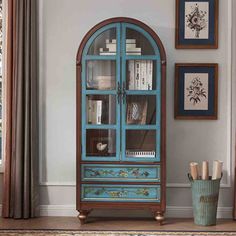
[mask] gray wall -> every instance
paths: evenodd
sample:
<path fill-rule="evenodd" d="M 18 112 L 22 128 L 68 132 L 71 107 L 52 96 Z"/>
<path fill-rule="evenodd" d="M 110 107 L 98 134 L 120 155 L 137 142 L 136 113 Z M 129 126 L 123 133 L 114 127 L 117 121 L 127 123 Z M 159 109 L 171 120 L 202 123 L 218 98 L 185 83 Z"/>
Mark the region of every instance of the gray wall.
<path fill-rule="evenodd" d="M 233 152 L 231 132 L 234 128 L 231 124 L 232 111 L 231 106 L 231 19 L 232 0 L 220 1 L 219 38 L 219 50 L 176 50 L 174 46 L 175 20 L 175 0 L 129 0 L 119 0 L 113 1 L 109 0 L 39 0 L 39 63 L 40 97 L 40 173 L 42 215 L 71 215 L 75 214 L 74 208 L 75 204 L 75 177 L 76 173 L 75 158 L 76 145 L 75 140 L 76 102 L 76 92 L 75 88 L 76 76 L 75 64 L 76 52 L 83 37 L 89 29 L 99 22 L 110 17 L 123 16 L 136 18 L 146 23 L 158 34 L 164 45 L 167 55 L 167 171 L 168 187 L 167 194 L 168 216 L 191 216 L 191 199 L 190 190 L 186 176 L 189 161 L 213 160 L 218 159 L 224 161 L 224 175 L 220 198 L 220 216 L 231 216 L 232 192 L 232 172 L 231 165 Z M 175 62 L 194 62 L 219 63 L 219 119 L 215 121 L 184 121 L 174 120 L 174 66 Z M 142 215 L 148 215 L 145 211 Z"/>

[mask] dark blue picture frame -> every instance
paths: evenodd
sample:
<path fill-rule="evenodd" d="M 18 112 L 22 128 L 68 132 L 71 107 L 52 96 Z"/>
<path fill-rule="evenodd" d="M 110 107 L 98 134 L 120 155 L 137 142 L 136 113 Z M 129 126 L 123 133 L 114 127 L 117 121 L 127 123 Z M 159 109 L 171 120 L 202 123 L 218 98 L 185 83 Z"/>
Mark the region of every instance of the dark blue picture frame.
<path fill-rule="evenodd" d="M 175 47 L 178 49 L 214 49 L 218 48 L 218 18 L 219 4 L 218 0 L 176 0 L 176 34 Z M 209 4 L 209 35 L 208 39 L 187 39 L 184 37 L 185 27 L 185 3 L 188 2 L 208 2 Z"/>
<path fill-rule="evenodd" d="M 205 63 L 188 63 L 182 64 L 184 63 L 175 64 L 175 119 L 208 119 L 215 120 L 217 119 L 218 87 L 218 64 L 212 63 L 213 64 Z M 184 110 L 184 91 L 185 77 L 185 73 L 208 73 L 208 110 Z"/>

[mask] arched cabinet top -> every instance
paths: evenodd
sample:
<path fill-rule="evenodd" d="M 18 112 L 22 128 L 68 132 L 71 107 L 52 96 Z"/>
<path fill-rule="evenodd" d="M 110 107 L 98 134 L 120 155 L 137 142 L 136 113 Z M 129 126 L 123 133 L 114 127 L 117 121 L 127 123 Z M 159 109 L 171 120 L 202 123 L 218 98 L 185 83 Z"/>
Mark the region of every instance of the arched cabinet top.
<path fill-rule="evenodd" d="M 140 21 L 135 19 L 122 17 L 113 18 L 103 21 L 96 25 L 86 34 L 81 43 L 77 55 L 77 65 L 80 65 L 82 61 L 82 57 L 88 55 L 98 55 L 98 48 L 95 47 L 97 41 L 101 40 L 101 38 L 105 39 L 106 35 L 110 35 L 110 38 L 116 39 L 120 37 L 121 33 L 125 34 L 125 39 L 134 38 L 139 38 L 145 48 L 145 52 L 144 55 L 152 55 L 157 57 L 161 59 L 162 64 L 166 64 L 166 56 L 164 48 L 162 43 L 160 39 L 156 33 L 148 26 Z M 121 43 L 125 43 L 121 39 Z"/>

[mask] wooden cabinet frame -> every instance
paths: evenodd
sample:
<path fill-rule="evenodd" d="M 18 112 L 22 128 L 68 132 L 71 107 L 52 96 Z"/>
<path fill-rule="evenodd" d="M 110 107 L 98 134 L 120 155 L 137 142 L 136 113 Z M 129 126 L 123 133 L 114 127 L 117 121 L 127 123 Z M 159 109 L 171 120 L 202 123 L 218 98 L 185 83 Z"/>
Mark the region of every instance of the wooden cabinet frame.
<path fill-rule="evenodd" d="M 76 87 L 76 105 L 77 109 L 76 114 L 76 155 L 77 169 L 76 202 L 77 209 L 80 213 L 79 218 L 83 224 L 88 214 L 92 209 L 108 209 L 112 208 L 117 209 L 150 209 L 154 213 L 155 219 L 161 223 L 164 219 L 163 213 L 164 214 L 166 207 L 166 54 L 162 42 L 153 30 L 145 24 L 135 19 L 122 17 L 107 19 L 96 25 L 86 34 L 81 43 L 77 54 L 76 63 L 76 72 L 77 76 Z M 82 140 L 82 113 L 81 108 L 82 96 L 81 98 L 82 90 L 81 84 L 82 76 L 82 59 L 84 50 L 87 42 L 92 36 L 96 32 L 103 27 L 115 23 L 126 23 L 135 25 L 146 31 L 152 38 L 156 44 L 159 50 L 160 56 L 161 82 L 161 106 L 160 143 L 160 154 L 161 158 L 160 161 L 154 162 L 151 164 L 159 164 L 161 167 L 161 198 L 160 203 L 142 202 L 91 202 L 81 201 L 81 165 L 91 163 L 91 162 L 83 160 L 81 156 L 82 150 L 81 146 Z M 92 164 L 114 164 L 114 162 L 108 161 L 93 161 Z M 134 164 L 134 162 L 121 160 L 115 164 L 122 164 L 129 165 Z M 150 162 L 142 161 L 141 165 L 150 165 Z M 114 185 L 123 184 L 125 182 L 113 182 Z M 142 182 L 142 185 L 149 184 L 157 184 L 155 183 L 148 183 Z M 137 182 L 129 182 L 129 184 L 137 185 Z M 107 184 L 107 182 L 99 182 L 102 184 Z M 86 182 L 88 185 L 90 182 Z"/>

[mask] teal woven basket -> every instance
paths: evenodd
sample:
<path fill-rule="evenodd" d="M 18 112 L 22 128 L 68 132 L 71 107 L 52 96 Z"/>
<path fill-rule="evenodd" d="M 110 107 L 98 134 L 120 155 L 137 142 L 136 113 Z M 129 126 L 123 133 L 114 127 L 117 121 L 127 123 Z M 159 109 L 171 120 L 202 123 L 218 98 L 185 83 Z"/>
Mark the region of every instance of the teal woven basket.
<path fill-rule="evenodd" d="M 188 175 L 189 179 L 191 183 L 192 195 L 193 209 L 194 219 L 194 223 L 198 225 L 208 226 L 209 225 L 216 225 L 216 221 L 217 209 L 219 193 L 221 179 L 211 180 L 193 180 L 189 173 Z"/>

